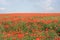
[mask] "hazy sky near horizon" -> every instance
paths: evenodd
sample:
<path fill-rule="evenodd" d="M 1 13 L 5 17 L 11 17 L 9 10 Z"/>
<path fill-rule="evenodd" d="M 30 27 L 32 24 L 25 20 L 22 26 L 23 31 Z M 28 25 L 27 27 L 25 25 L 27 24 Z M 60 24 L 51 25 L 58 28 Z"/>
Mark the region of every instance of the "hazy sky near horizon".
<path fill-rule="evenodd" d="M 0 0 L 0 13 L 15 12 L 60 12 L 60 0 Z"/>

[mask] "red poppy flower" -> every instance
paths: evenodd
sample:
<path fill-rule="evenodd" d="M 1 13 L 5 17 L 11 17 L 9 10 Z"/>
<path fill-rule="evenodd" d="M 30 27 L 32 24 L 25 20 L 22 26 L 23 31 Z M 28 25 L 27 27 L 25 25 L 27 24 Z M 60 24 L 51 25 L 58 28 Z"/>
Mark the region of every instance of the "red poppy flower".
<path fill-rule="evenodd" d="M 46 20 L 41 20 L 42 23 L 46 24 Z"/>
<path fill-rule="evenodd" d="M 26 21 L 26 18 L 21 18 L 22 21 Z"/>
<path fill-rule="evenodd" d="M 37 39 L 36 37 L 36 40 L 40 40 L 39 36 Z"/>
<path fill-rule="evenodd" d="M 33 22 L 37 22 L 36 18 L 35 20 L 34 18 Z"/>
<path fill-rule="evenodd" d="M 53 20 L 47 20 L 47 24 L 50 24 L 52 21 Z"/>
<path fill-rule="evenodd" d="M 17 37 L 19 38 L 23 38 L 24 36 L 24 34 L 19 33 Z"/>
<path fill-rule="evenodd" d="M 7 33 L 7 36 L 9 37 L 13 36 L 9 33 Z"/>
<path fill-rule="evenodd" d="M 46 31 L 48 31 L 48 28 L 46 28 Z"/>
<path fill-rule="evenodd" d="M 55 38 L 55 40 L 60 40 L 60 38 Z"/>
<path fill-rule="evenodd" d="M 13 37 L 16 33 L 17 32 L 15 32 L 10 33 L 12 34 Z"/>
<path fill-rule="evenodd" d="M 57 23 L 59 21 L 56 19 L 55 18 L 54 23 Z"/>

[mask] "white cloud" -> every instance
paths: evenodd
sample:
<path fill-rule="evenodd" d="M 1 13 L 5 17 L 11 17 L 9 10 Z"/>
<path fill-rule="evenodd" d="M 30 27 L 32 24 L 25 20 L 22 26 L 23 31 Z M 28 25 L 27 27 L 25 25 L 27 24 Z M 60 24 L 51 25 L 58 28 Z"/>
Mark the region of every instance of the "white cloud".
<path fill-rule="evenodd" d="M 54 0 L 44 0 L 42 1 L 41 2 L 41 7 L 46 11 L 54 10 L 54 8 L 50 5 L 52 5 Z"/>
<path fill-rule="evenodd" d="M 7 8 L 2 8 L 1 6 L 0 10 L 5 10 Z"/>
<path fill-rule="evenodd" d="M 45 9 L 48 10 L 46 11 L 53 10 L 55 9 L 53 7 L 49 7 Z"/>

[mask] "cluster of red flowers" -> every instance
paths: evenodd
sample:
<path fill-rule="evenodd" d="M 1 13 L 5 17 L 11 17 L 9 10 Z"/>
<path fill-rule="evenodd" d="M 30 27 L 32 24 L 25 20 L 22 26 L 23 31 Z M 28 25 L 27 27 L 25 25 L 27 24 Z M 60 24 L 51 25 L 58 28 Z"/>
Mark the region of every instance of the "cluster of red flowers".
<path fill-rule="evenodd" d="M 30 17 L 24 17 L 18 16 L 20 17 L 16 16 L 14 17 L 2 18 L 0 22 L 0 40 L 60 40 L 60 20 L 58 16 L 57 17 L 53 17 L 54 16 L 45 17 L 46 16 L 43 17 L 38 16 L 40 17 L 37 16 L 35 17 L 36 16 Z M 52 17 L 54 18 L 52 20 Z"/>

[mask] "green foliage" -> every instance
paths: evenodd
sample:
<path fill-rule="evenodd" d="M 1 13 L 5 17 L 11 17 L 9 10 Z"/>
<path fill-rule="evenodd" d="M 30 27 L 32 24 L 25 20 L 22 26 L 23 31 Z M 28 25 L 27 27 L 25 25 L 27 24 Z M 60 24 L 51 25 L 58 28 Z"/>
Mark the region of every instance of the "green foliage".
<path fill-rule="evenodd" d="M 60 16 L 59 17 L 56 17 L 58 19 L 59 22 L 54 23 L 54 19 L 56 18 L 54 16 L 51 16 L 51 17 L 38 17 L 38 16 L 36 17 L 36 16 L 30 18 L 32 22 L 27 22 L 28 20 L 25 22 L 25 20 L 23 21 L 22 20 L 16 21 L 13 20 L 13 22 L 9 20 L 9 21 L 4 21 L 2 20 L 2 24 L 0 24 L 0 40 L 12 40 L 13 37 L 16 37 L 16 40 L 36 40 L 37 37 L 44 36 L 45 38 L 42 38 L 41 40 L 54 40 L 54 39 L 57 36 L 60 37 L 60 34 L 57 33 L 60 33 L 60 26 L 59 25 L 60 24 L 60 19 L 59 18 L 60 18 Z M 46 23 L 40 21 L 39 22 L 33 22 L 36 18 L 37 20 L 45 20 L 46 22 L 47 20 L 52 20 L 52 22 L 51 23 L 48 23 L 46 24 Z M 19 39 L 17 36 L 18 36 L 18 34 L 22 33 L 22 34 L 24 34 L 24 37 Z M 6 39 L 3 39 L 4 36 L 6 35 L 6 36 L 10 36 L 10 34 L 14 36 L 8 37 Z M 9 28 L 6 28 L 4 27 L 6 24 L 9 25 Z M 24 18 L 20 16 L 19 17 L 16 16 L 14 18 L 19 18 L 20 19 L 21 18 Z M 6 34 L 3 34 L 3 32 L 6 32 Z M 48 28 L 47 31 L 46 31 L 46 28 Z M 20 35 L 19 37 L 21 36 L 22 37 L 22 35 Z M 16 34 L 13 33 L 16 32 Z M 33 36 L 30 35 L 33 34 Z M 50 38 L 47 37 L 49 36 Z M 30 28 L 28 28 L 29 26 Z M 28 32 L 28 33 L 25 32 Z M 56 29 L 56 28 L 58 28 Z M 54 30 L 52 31 L 52 30 Z M 21 32 L 21 31 L 23 31 Z M 9 34 L 9 33 L 11 33 Z M 17 35 L 15 36 L 15 35 Z M 47 36 L 47 35 L 49 35 Z M 34 32 L 33 32 L 34 31 Z M 47 33 L 46 32 L 47 32 Z M 8 34 L 8 35 L 7 34 Z M 26 34 L 27 34 L 27 35 Z"/>

